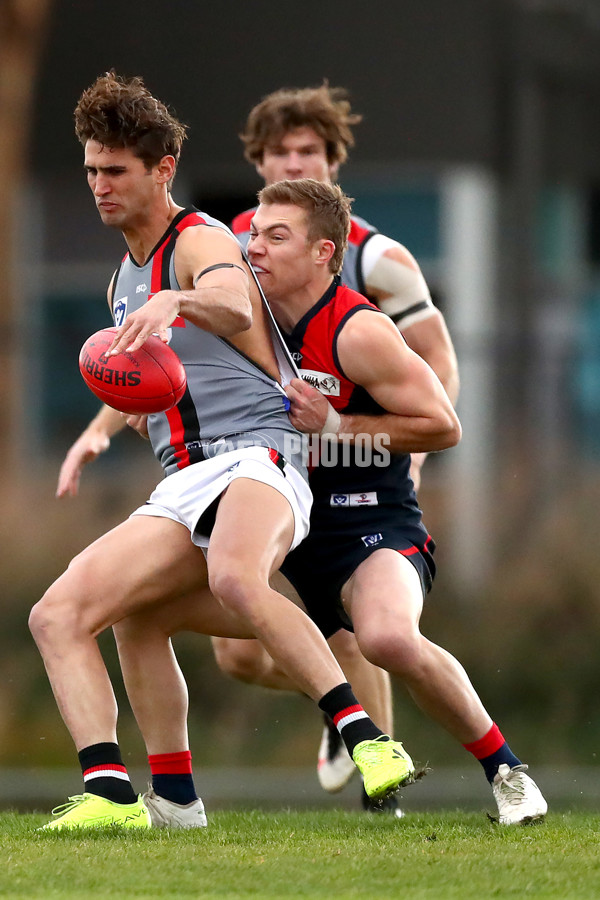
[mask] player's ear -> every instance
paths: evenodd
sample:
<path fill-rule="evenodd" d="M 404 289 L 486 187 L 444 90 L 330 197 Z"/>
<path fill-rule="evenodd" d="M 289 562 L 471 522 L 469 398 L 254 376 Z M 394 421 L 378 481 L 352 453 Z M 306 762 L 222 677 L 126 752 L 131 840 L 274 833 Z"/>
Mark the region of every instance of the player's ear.
<path fill-rule="evenodd" d="M 315 243 L 316 253 L 316 260 L 320 263 L 327 264 L 334 254 L 336 248 L 334 242 L 328 239 L 320 239 Z"/>
<path fill-rule="evenodd" d="M 176 165 L 176 159 L 171 155 L 165 155 L 159 162 L 156 167 L 157 183 L 168 183 L 174 176 Z"/>

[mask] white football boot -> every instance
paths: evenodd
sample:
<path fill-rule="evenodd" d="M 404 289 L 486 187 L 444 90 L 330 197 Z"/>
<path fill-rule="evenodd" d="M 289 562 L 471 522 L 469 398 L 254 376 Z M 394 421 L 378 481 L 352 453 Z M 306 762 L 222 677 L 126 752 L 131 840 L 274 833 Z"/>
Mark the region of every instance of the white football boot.
<path fill-rule="evenodd" d="M 501 764 L 492 784 L 492 791 L 498 807 L 499 823 L 503 825 L 526 824 L 543 819 L 547 811 L 547 803 L 534 781 L 526 773 L 527 765 L 518 765 L 511 768 L 506 764 Z"/>
<path fill-rule="evenodd" d="M 325 724 L 318 754 L 318 776 L 319 782 L 324 790 L 330 793 L 335 793 L 341 791 L 349 781 L 357 770 L 336 727 L 328 718 L 324 716 Z"/>
<path fill-rule="evenodd" d="M 143 796 L 143 801 L 150 815 L 152 827 L 186 829 L 207 826 L 207 819 L 202 801 L 198 799 L 186 805 L 177 804 L 158 795 L 151 787 Z"/>

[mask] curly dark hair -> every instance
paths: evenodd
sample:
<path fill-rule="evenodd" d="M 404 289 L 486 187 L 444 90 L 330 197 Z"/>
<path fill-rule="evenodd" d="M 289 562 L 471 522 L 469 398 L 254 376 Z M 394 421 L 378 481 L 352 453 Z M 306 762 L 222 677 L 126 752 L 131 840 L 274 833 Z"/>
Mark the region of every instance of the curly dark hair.
<path fill-rule="evenodd" d="M 328 162 L 333 165 L 345 162 L 348 155 L 348 148 L 355 144 L 351 127 L 363 120 L 360 114 L 352 113 L 347 91 L 340 87 L 332 87 L 325 81 L 317 88 L 284 88 L 266 96 L 250 112 L 244 129 L 239 135 L 245 146 L 244 157 L 253 164 L 261 164 L 266 145 L 274 143 L 291 130 L 303 127 L 310 127 L 325 141 Z"/>
<path fill-rule="evenodd" d="M 130 148 L 149 170 L 166 155 L 171 155 L 178 160 L 188 127 L 176 119 L 162 102 L 153 97 L 145 86 L 141 77 L 123 78 L 111 70 L 98 78 L 81 96 L 74 112 L 76 136 L 83 146 L 90 139 L 110 148 Z"/>
<path fill-rule="evenodd" d="M 308 179 L 286 180 L 270 184 L 259 191 L 258 196 L 259 203 L 267 205 L 278 204 L 298 206 L 305 211 L 308 226 L 307 240 L 311 242 L 321 239 L 331 240 L 335 245 L 335 251 L 329 262 L 329 269 L 334 274 L 340 273 L 342 267 L 344 254 L 346 250 L 351 223 L 351 207 L 352 199 L 345 194 L 338 185 L 307 178 Z"/>

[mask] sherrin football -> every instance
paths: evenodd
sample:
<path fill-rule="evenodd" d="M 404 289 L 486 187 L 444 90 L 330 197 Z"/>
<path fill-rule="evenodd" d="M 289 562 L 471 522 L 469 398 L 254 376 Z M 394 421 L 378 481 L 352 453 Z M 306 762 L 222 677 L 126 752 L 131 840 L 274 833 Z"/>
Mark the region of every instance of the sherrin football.
<path fill-rule="evenodd" d="M 113 341 L 117 328 L 109 327 L 92 334 L 85 342 L 79 354 L 79 366 L 82 377 L 92 392 L 103 402 L 121 412 L 132 414 L 154 413 L 167 411 L 179 402 L 186 390 L 186 375 L 183 365 L 174 350 L 157 337 L 152 336 L 135 352 L 123 352 L 111 357 L 105 356 Z"/>

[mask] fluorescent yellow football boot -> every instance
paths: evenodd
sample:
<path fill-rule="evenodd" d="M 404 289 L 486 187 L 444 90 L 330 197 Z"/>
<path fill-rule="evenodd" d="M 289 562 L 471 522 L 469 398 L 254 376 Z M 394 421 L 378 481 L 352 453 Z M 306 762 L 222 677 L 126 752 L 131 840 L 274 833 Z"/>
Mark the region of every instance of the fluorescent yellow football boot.
<path fill-rule="evenodd" d="M 357 767 L 363 776 L 365 793 L 371 798 L 376 799 L 383 798 L 396 791 L 401 785 L 412 782 L 414 778 L 414 764 L 400 742 L 379 738 L 375 740 L 363 741 L 356 745 L 353 752 L 353 759 Z"/>
<path fill-rule="evenodd" d="M 51 813 L 58 818 L 44 825 L 42 829 L 91 828 L 96 828 L 116 825 L 125 828 L 151 828 L 151 822 L 150 815 L 140 796 L 134 804 L 120 804 L 90 793 L 70 797 L 68 802 L 55 808 Z"/>

